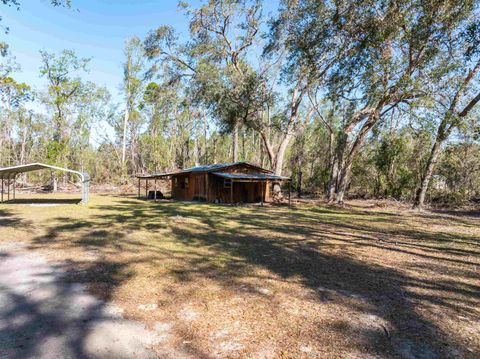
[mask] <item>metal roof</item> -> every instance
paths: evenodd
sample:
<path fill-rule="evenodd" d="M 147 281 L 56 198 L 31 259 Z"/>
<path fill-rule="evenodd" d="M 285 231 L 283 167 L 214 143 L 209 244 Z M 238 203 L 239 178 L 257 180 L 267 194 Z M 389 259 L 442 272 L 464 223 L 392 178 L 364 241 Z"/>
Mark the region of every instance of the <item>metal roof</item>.
<path fill-rule="evenodd" d="M 161 173 L 138 175 L 135 177 L 143 179 L 163 177 L 186 173 L 196 173 L 211 172 L 220 170 L 238 165 L 244 165 L 259 169 L 260 170 L 268 172 L 272 172 L 269 170 L 267 170 L 255 165 L 251 164 L 247 162 L 232 162 L 234 163 L 217 164 L 213 164 L 198 166 L 193 167 L 173 172 Z"/>
<path fill-rule="evenodd" d="M 228 179 L 237 180 L 278 180 L 276 181 L 290 180 L 290 178 L 289 177 L 273 175 L 274 174 L 254 173 L 238 173 L 216 172 L 212 172 L 213 175 Z"/>
<path fill-rule="evenodd" d="M 181 172 L 187 173 L 194 172 L 210 172 L 216 170 L 222 169 L 237 165 L 241 165 L 241 164 L 253 166 L 246 162 L 233 162 L 235 163 L 217 164 L 212 164 L 200 166 L 197 166 L 185 169 Z"/>
<path fill-rule="evenodd" d="M 90 180 L 88 174 L 73 170 L 59 167 L 51 165 L 40 163 L 32 163 L 28 164 L 16 166 L 0 168 L 0 177 L 7 179 L 16 175 L 22 173 L 40 170 L 47 169 L 51 169 L 56 170 L 73 173 L 79 175 L 83 182 Z"/>
<path fill-rule="evenodd" d="M 29 172 L 48 169 L 53 170 L 66 172 L 75 174 L 79 176 L 81 180 L 82 184 L 82 203 L 87 205 L 89 194 L 89 184 L 90 178 L 87 173 L 83 173 L 78 171 L 46 164 L 40 163 L 32 163 L 28 164 L 10 167 L 0 168 L 0 179 L 2 191 L 1 192 L 1 200 L 3 203 L 4 189 L 4 181 L 7 181 L 7 191 L 8 199 L 10 199 L 10 184 L 13 179 L 13 188 L 15 189 L 16 176 L 21 173 Z M 15 191 L 13 191 L 13 195 L 15 199 Z"/>
<path fill-rule="evenodd" d="M 180 174 L 183 172 L 178 171 L 176 172 L 158 173 L 151 174 L 137 175 L 136 176 L 137 178 L 142 179 L 158 178 L 163 177 L 167 177 L 173 175 Z"/>

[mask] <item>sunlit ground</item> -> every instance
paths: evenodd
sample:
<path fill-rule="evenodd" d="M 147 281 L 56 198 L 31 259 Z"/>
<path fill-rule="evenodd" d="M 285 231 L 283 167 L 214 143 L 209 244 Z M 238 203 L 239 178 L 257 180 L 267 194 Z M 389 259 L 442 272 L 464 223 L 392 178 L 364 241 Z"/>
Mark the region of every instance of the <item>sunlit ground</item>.
<path fill-rule="evenodd" d="M 341 209 L 320 204 L 289 207 L 230 206 L 171 202 L 148 202 L 131 197 L 92 195 L 89 206 L 76 205 L 71 195 L 33 196 L 19 195 L 18 203 L 0 205 L 0 242 L 17 241 L 27 242 L 30 251 L 45 254 L 49 259 L 67 261 L 72 270 L 72 281 L 86 282 L 93 293 L 122 307 L 126 316 L 145 322 L 151 328 L 161 326 L 170 328 L 169 335 L 158 349 L 160 354 L 168 347 L 186 357 L 249 357 L 253 358 L 302 357 L 477 357 L 480 353 L 480 219 L 472 214 L 438 214 L 379 208 L 363 208 L 362 204 Z"/>

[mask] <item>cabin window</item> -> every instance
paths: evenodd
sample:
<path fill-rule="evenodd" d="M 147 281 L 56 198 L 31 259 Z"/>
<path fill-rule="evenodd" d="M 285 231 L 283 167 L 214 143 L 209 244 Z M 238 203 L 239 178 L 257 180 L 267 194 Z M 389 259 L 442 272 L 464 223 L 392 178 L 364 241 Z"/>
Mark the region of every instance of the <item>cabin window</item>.
<path fill-rule="evenodd" d="M 188 181 L 188 177 L 186 178 L 180 178 L 179 181 L 179 185 L 181 189 L 187 189 L 188 187 L 189 182 Z"/>
<path fill-rule="evenodd" d="M 232 180 L 230 179 L 224 179 L 224 188 L 226 189 L 230 189 L 232 186 Z"/>

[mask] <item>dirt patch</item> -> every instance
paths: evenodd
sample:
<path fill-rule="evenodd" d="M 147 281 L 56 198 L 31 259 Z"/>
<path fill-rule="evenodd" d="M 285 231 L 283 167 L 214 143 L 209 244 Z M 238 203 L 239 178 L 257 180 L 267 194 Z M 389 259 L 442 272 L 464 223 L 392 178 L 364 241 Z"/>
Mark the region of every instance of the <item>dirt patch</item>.
<path fill-rule="evenodd" d="M 480 318 L 480 225 L 478 217 L 458 214 L 423 212 L 359 201 L 350 202 L 344 207 L 328 206 L 321 203 L 299 203 L 291 207 L 221 206 L 206 204 L 167 202 L 152 203 L 129 197 L 92 195 L 91 204 L 86 208 L 79 206 L 40 208 L 17 206 L 3 213 L 0 241 L 24 240 L 32 253 L 42 253 L 53 261 L 69 263 L 71 282 L 84 284 L 104 302 L 116 302 L 123 310 L 124 318 L 147 324 L 150 331 L 158 332 L 157 352 L 166 351 L 164 356 L 204 358 L 395 358 L 479 358 L 480 334 L 478 330 Z"/>
<path fill-rule="evenodd" d="M 5 358 L 133 358 L 157 358 L 157 354 L 152 348 L 166 341 L 165 334 L 169 328 L 157 327 L 153 331 L 147 330 L 143 323 L 123 318 L 121 309 L 116 305 L 104 302 L 87 293 L 84 285 L 70 282 L 66 276 L 65 264 L 60 262 L 47 262 L 41 255 L 25 252 L 25 244 L 15 243 L 0 246 L 0 254 L 2 258 L 0 265 L 0 357 Z"/>

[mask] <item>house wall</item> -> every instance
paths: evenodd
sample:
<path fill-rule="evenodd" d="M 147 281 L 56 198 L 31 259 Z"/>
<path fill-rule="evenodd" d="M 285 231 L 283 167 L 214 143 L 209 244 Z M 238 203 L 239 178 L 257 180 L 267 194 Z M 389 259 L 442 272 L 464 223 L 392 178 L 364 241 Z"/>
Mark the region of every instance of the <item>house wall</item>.
<path fill-rule="evenodd" d="M 181 174 L 173 176 L 172 175 L 171 184 L 172 191 L 171 189 L 172 198 L 180 200 L 184 200 L 188 201 L 195 200 L 206 200 L 206 178 L 207 174 L 203 173 L 188 173 L 186 174 Z"/>
<path fill-rule="evenodd" d="M 233 202 L 259 202 L 261 198 L 262 190 L 263 185 L 264 201 L 266 202 L 270 200 L 270 184 L 269 180 L 264 182 L 234 182 L 233 187 Z M 217 176 L 211 175 L 212 180 L 211 181 L 214 187 L 210 192 L 217 195 L 209 200 L 212 201 L 219 200 L 219 202 L 226 203 L 231 203 L 231 193 L 230 189 L 224 189 L 224 179 Z M 271 173 L 268 170 L 242 164 L 230 167 L 215 172 L 244 173 L 250 174 L 257 173 Z"/>
<path fill-rule="evenodd" d="M 194 200 L 202 200 L 212 202 L 231 203 L 231 189 L 225 187 L 223 178 L 207 173 L 188 173 L 171 176 L 172 199 L 183 200 L 189 201 Z M 270 186 L 268 181 L 264 182 L 233 182 L 233 202 L 259 202 L 261 199 L 263 185 L 264 201 L 270 200 Z M 216 171 L 217 172 L 242 173 L 269 173 L 269 171 L 242 164 L 230 167 Z"/>
<path fill-rule="evenodd" d="M 248 203 L 261 201 L 262 191 L 262 185 L 263 187 L 263 191 L 264 201 L 268 201 L 269 197 L 268 184 L 267 182 L 233 182 L 233 201 L 237 203 L 238 202 Z M 209 175 L 209 201 L 217 201 L 221 203 L 231 203 L 232 189 L 228 188 L 225 188 L 224 179 L 220 177 L 212 175 Z"/>
<path fill-rule="evenodd" d="M 172 190 L 172 198 L 179 200 L 192 200 L 192 185 L 191 181 L 190 174 L 182 174 L 178 175 L 172 176 L 171 182 L 172 182 L 171 186 Z"/>

